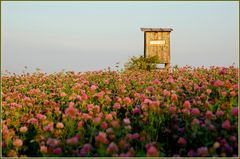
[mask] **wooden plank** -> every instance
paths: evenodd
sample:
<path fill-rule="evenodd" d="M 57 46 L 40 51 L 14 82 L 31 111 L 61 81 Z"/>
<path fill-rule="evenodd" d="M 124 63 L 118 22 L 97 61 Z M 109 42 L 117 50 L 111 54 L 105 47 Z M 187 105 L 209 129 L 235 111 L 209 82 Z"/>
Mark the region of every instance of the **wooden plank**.
<path fill-rule="evenodd" d="M 171 28 L 141 28 L 140 27 L 141 31 L 147 32 L 146 31 L 152 32 L 150 31 L 154 32 L 152 31 L 160 32 L 158 31 L 170 32 L 174 30 Z"/>
<path fill-rule="evenodd" d="M 144 45 L 145 51 L 145 57 L 151 57 L 157 55 L 158 57 L 158 63 L 161 64 L 166 64 L 170 63 L 170 32 L 151 32 L 147 31 L 149 32 L 144 32 L 145 36 L 144 35 L 145 41 Z M 159 41 L 164 41 L 165 44 L 160 45 Z"/>

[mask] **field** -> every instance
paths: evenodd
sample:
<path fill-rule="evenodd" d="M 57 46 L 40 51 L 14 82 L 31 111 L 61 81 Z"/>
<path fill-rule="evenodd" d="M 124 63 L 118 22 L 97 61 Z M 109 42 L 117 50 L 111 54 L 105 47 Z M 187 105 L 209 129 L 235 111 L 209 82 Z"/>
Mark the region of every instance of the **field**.
<path fill-rule="evenodd" d="M 232 67 L 204 67 L 194 68 L 187 66 L 180 68 L 175 67 L 171 73 L 166 74 L 160 71 L 131 71 L 121 72 L 108 70 L 91 72 L 61 72 L 53 74 L 47 74 L 39 72 L 32 74 L 25 73 L 20 75 L 11 74 L 2 76 L 2 144 L 3 156 L 119 156 L 123 157 L 128 156 L 191 156 L 238 156 L 238 75 L 239 69 Z"/>

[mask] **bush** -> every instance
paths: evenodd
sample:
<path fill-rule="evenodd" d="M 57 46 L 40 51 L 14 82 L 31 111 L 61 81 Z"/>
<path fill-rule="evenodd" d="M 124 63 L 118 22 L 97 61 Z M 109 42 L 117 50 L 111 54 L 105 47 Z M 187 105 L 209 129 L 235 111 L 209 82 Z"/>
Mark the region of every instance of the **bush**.
<path fill-rule="evenodd" d="M 153 70 L 157 68 L 157 56 L 150 57 L 144 58 L 143 56 L 139 56 L 139 57 L 134 56 L 132 57 L 131 57 L 129 61 L 125 64 L 125 70 L 144 70 L 149 71 Z"/>

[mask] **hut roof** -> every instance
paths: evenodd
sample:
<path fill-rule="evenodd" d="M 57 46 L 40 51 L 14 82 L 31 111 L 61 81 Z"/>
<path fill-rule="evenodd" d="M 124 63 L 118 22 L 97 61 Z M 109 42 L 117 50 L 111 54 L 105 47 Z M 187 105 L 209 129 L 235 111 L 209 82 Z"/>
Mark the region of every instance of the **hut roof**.
<path fill-rule="evenodd" d="M 142 32 L 143 30 L 144 32 L 147 31 L 153 31 L 166 32 L 170 32 L 174 30 L 171 28 L 140 28 Z"/>

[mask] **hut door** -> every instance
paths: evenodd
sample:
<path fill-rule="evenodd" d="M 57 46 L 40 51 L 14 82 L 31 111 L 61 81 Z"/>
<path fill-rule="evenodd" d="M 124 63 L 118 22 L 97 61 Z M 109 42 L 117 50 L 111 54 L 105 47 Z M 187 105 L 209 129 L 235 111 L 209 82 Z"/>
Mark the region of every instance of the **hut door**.
<path fill-rule="evenodd" d="M 156 36 L 155 32 L 147 32 L 146 43 L 147 46 L 146 51 L 147 54 L 145 55 L 148 57 L 156 56 L 157 54 L 157 45 L 153 42 L 155 42 L 155 36 Z"/>
<path fill-rule="evenodd" d="M 164 64 L 165 63 L 164 59 L 165 59 L 163 48 L 164 49 L 163 47 L 165 43 L 165 41 L 163 40 L 161 32 L 149 32 L 147 33 L 146 42 L 147 42 L 146 47 L 146 56 L 148 57 L 157 56 L 158 58 L 158 63 Z"/>

